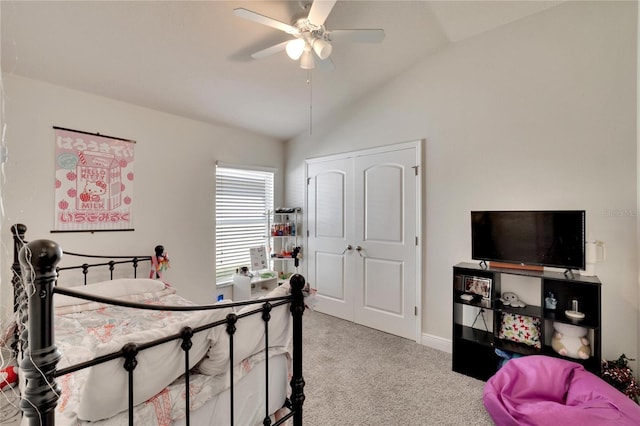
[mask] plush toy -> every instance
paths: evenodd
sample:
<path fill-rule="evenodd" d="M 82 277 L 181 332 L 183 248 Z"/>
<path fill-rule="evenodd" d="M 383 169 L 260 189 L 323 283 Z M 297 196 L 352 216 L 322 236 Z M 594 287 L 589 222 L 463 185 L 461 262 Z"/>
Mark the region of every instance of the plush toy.
<path fill-rule="evenodd" d="M 515 293 L 511 292 L 504 292 L 501 297 L 500 300 L 505 306 L 520 307 L 526 307 L 525 303 L 519 300 L 519 298 Z"/>
<path fill-rule="evenodd" d="M 554 333 L 552 337 L 551 344 L 554 351 L 561 355 L 576 359 L 588 359 L 591 354 L 590 343 L 587 337 L 588 332 L 588 328 L 555 322 L 553 323 Z"/>
<path fill-rule="evenodd" d="M 162 279 L 162 272 L 169 268 L 169 260 L 167 255 L 162 245 L 157 245 L 154 250 L 156 255 L 151 256 L 151 268 L 149 278 Z"/>
<path fill-rule="evenodd" d="M 0 369 L 0 391 L 7 386 L 11 386 L 18 381 L 18 368 L 14 366 L 8 366 L 8 367 Z"/>

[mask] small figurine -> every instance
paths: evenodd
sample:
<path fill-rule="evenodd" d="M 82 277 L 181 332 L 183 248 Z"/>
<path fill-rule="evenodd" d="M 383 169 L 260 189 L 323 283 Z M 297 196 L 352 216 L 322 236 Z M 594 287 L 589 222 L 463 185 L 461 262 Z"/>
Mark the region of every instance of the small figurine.
<path fill-rule="evenodd" d="M 557 301 L 555 297 L 554 293 L 549 291 L 546 298 L 545 299 L 545 308 L 551 310 L 555 310 L 557 306 Z"/>
<path fill-rule="evenodd" d="M 151 268 L 149 278 L 162 279 L 162 272 L 169 268 L 169 262 L 168 255 L 166 254 L 162 245 L 157 245 L 154 250 L 156 255 L 151 256 Z"/>

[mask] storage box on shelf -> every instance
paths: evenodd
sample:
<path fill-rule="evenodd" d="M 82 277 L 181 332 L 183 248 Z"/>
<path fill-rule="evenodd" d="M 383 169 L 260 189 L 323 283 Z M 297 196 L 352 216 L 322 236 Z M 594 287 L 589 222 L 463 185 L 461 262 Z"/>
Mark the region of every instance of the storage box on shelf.
<path fill-rule="evenodd" d="M 454 371 L 486 381 L 496 372 L 501 359 L 496 353 L 496 349 L 518 356 L 541 354 L 559 357 L 580 363 L 588 370 L 599 375 L 601 368 L 601 293 L 600 282 L 597 277 L 573 276 L 557 272 L 485 267 L 475 263 L 461 263 L 453 267 L 453 306 L 452 367 Z M 587 359 L 564 357 L 551 348 L 554 322 L 587 328 L 590 345 L 590 355 Z M 531 301 L 524 307 L 507 306 L 499 300 L 503 294 L 503 275 L 522 276 L 527 277 L 526 283 L 539 286 L 539 298 Z M 575 299 L 579 300 L 580 312 L 584 314 L 584 318 L 578 319 L 566 314 Z M 514 333 L 508 322 L 517 319 L 519 325 L 524 323 L 528 326 L 524 333 Z M 551 292 L 557 309 L 550 309 L 553 304 L 545 306 L 545 300 Z"/>
<path fill-rule="evenodd" d="M 299 263 L 302 257 L 301 252 L 301 243 L 302 239 L 299 234 L 301 223 L 301 207 L 286 207 L 277 209 L 268 212 L 268 251 L 270 255 L 270 268 L 279 273 L 280 278 L 285 278 L 287 275 L 298 271 Z"/>

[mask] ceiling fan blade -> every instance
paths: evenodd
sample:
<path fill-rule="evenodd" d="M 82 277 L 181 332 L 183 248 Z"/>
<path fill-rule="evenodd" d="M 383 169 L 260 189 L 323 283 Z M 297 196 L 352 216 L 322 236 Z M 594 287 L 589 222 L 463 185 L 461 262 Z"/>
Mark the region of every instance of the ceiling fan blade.
<path fill-rule="evenodd" d="M 322 26 L 333 8 L 337 0 L 314 0 L 312 4 L 307 18 L 310 23 L 317 26 Z"/>
<path fill-rule="evenodd" d="M 298 29 L 290 25 L 257 13 L 243 8 L 234 8 L 234 14 L 239 17 L 253 21 L 285 32 L 291 35 L 298 36 L 300 33 Z"/>
<path fill-rule="evenodd" d="M 280 52 L 285 50 L 286 46 L 289 41 L 285 41 L 285 42 L 280 43 L 259 51 L 252 54 L 251 57 L 255 59 L 260 59 Z"/>
<path fill-rule="evenodd" d="M 336 30 L 328 31 L 329 40 L 333 42 L 341 42 L 345 41 L 350 42 L 375 43 L 381 42 L 385 37 L 384 29 L 350 29 L 348 30 Z"/>

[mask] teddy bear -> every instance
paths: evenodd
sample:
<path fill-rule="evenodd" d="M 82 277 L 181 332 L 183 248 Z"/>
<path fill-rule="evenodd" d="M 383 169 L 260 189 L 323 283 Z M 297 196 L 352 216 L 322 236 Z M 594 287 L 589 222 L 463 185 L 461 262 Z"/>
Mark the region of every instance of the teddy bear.
<path fill-rule="evenodd" d="M 551 341 L 551 345 L 554 351 L 561 355 L 576 359 L 588 359 L 591 355 L 590 343 L 587 337 L 588 332 L 588 328 L 556 322 L 553 322 L 554 332 Z"/>
<path fill-rule="evenodd" d="M 520 307 L 526 307 L 525 303 L 519 300 L 519 298 L 515 293 L 511 292 L 504 292 L 501 297 L 500 300 L 505 306 Z"/>

